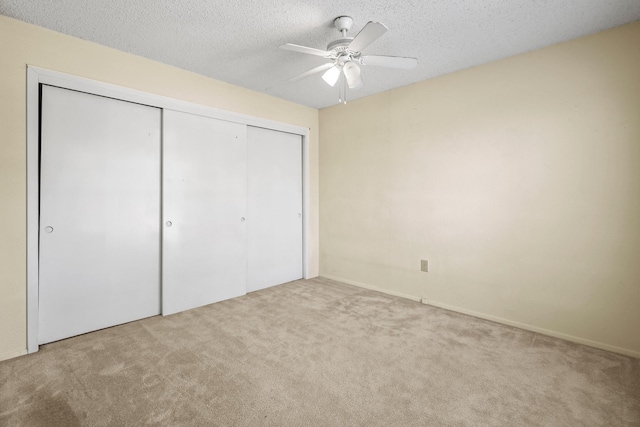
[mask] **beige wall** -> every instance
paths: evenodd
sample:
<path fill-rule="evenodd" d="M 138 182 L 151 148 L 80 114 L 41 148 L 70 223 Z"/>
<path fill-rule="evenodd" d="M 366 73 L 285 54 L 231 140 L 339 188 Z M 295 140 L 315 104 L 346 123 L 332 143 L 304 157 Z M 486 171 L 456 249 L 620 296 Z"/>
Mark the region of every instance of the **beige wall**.
<path fill-rule="evenodd" d="M 0 360 L 25 353 L 26 349 L 26 87 L 26 64 L 32 65 L 126 87 L 240 113 L 310 128 L 310 274 L 317 275 L 318 269 L 318 111 L 313 109 L 211 79 L 189 72 L 57 33 L 0 16 L 0 130 Z"/>
<path fill-rule="evenodd" d="M 430 303 L 640 357 L 640 22 L 602 33 L 420 83 L 320 111 L 320 205 L 321 275 L 417 299 L 426 298 Z M 420 273 L 420 259 L 429 259 L 430 272 Z"/>
<path fill-rule="evenodd" d="M 640 356 L 640 261 L 640 22 L 588 37 L 320 111 L 322 148 L 318 154 L 318 111 L 0 16 L 0 263 L 0 360 L 26 352 L 26 206 L 25 67 L 29 64 L 182 100 L 311 128 L 311 274 L 318 274 L 318 155 L 321 163 L 321 274 L 417 299 L 425 297 L 432 303 L 633 355 Z M 430 260 L 430 273 L 418 271 L 421 257 Z"/>

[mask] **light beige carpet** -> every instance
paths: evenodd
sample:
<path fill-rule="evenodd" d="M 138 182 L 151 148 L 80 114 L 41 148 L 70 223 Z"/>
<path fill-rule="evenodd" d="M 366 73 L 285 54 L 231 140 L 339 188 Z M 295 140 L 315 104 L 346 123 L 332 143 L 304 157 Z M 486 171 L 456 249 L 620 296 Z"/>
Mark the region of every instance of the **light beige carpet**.
<path fill-rule="evenodd" d="M 322 279 L 294 282 L 165 318 L 155 317 L 42 346 L 39 353 L 0 362 L 0 426 L 142 426 L 147 425 L 272 426 L 640 426 L 640 360 L 630 358 L 419 304 L 411 301 Z"/>

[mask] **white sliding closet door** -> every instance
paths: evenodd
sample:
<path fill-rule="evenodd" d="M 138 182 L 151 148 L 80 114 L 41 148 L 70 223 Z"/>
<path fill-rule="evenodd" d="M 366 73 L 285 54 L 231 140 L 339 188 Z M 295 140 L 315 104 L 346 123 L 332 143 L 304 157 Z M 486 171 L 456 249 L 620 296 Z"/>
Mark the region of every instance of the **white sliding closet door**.
<path fill-rule="evenodd" d="M 158 314 L 160 310 L 160 146 L 161 110 L 151 107 L 49 86 L 42 86 L 40 199 L 39 306 L 38 340 L 40 344 Z"/>
<path fill-rule="evenodd" d="M 246 130 L 244 125 L 165 109 L 163 119 L 163 290 L 163 314 L 170 314 L 246 294 Z"/>
<path fill-rule="evenodd" d="M 248 255 L 247 292 L 253 291 L 303 278 L 302 218 L 302 136 L 262 128 L 248 127 Z"/>

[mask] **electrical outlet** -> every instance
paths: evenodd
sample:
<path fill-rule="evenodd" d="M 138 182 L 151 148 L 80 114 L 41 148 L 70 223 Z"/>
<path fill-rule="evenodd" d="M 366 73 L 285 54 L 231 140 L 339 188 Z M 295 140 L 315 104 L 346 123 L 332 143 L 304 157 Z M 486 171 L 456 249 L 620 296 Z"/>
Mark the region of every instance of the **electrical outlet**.
<path fill-rule="evenodd" d="M 421 260 L 421 271 L 426 272 L 428 272 L 428 260 Z"/>

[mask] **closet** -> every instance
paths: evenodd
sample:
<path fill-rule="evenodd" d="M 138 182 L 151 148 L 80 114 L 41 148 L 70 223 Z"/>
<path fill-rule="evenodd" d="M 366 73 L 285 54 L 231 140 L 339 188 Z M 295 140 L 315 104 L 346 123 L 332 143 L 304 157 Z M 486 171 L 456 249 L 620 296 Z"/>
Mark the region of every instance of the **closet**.
<path fill-rule="evenodd" d="M 41 344 L 158 314 L 166 315 L 227 299 L 303 277 L 302 137 L 298 135 L 166 108 L 160 108 L 42 84 L 41 90 L 38 343 Z"/>
<path fill-rule="evenodd" d="M 40 269 L 38 342 L 45 343 L 160 313 L 160 230 L 160 147 L 161 109 L 49 86 L 42 86 L 40 193 Z"/>
<path fill-rule="evenodd" d="M 174 111 L 165 110 L 163 120 L 164 129 L 163 148 L 163 313 L 169 314 L 246 294 L 246 216 L 247 196 L 246 125 Z"/>
<path fill-rule="evenodd" d="M 248 266 L 247 291 L 249 292 L 298 279 L 303 276 L 302 219 L 302 145 L 300 136 L 262 128 L 248 127 L 248 204 L 247 208 L 248 222 Z"/>

